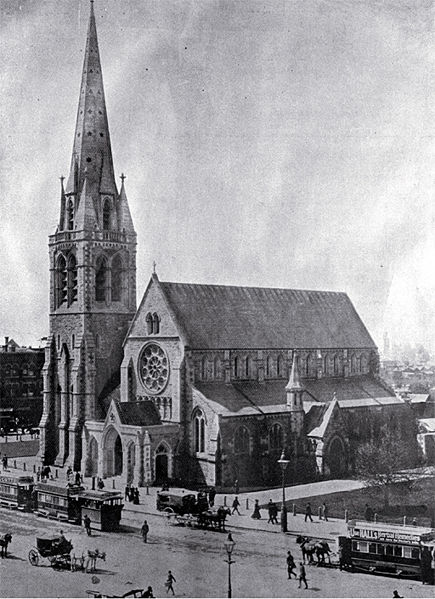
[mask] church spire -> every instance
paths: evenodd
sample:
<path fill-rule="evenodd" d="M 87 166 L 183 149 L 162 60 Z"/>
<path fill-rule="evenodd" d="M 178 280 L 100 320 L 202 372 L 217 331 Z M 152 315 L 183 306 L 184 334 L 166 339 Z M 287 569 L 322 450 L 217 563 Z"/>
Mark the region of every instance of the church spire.
<path fill-rule="evenodd" d="M 70 173 L 66 190 L 66 194 L 81 194 L 86 172 L 87 185 L 93 193 L 105 193 L 116 196 L 117 192 L 114 174 L 110 138 L 106 108 L 94 10 L 92 0 L 83 67 L 71 165 Z"/>

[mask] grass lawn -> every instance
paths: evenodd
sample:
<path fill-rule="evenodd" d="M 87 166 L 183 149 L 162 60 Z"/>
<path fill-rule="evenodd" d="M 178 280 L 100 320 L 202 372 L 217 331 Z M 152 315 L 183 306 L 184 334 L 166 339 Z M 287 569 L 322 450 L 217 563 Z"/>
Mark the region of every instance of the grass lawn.
<path fill-rule="evenodd" d="M 403 516 L 407 515 L 407 523 L 411 524 L 414 517 L 419 526 L 431 526 L 431 516 L 435 518 L 435 477 L 428 477 L 414 483 L 412 490 L 407 490 L 405 483 L 398 483 L 390 486 L 390 508 L 384 509 L 383 502 L 383 489 L 368 487 L 358 490 L 320 495 L 313 497 L 302 498 L 286 503 L 288 510 L 292 510 L 295 503 L 298 513 L 304 513 L 307 502 L 311 503 L 313 516 L 317 515 L 319 507 L 324 501 L 328 508 L 328 515 L 333 518 L 344 518 L 344 513 L 347 508 L 349 515 L 349 519 L 364 519 L 365 507 L 367 503 L 378 515 L 379 520 L 398 523 L 403 523 Z"/>

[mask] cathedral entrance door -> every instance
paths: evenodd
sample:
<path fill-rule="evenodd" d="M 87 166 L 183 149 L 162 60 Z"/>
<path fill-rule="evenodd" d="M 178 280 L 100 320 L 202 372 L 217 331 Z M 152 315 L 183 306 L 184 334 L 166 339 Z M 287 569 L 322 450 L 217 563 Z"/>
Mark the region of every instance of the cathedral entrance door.
<path fill-rule="evenodd" d="M 88 456 L 89 454 L 88 467 L 87 476 L 98 476 L 98 444 L 94 436 L 92 438 L 89 445 Z"/>
<path fill-rule="evenodd" d="M 122 443 L 119 434 L 114 428 L 111 428 L 107 434 L 104 441 L 103 458 L 104 456 L 104 471 L 103 475 L 109 477 L 116 476 L 122 474 L 122 466 L 123 458 Z"/>
<path fill-rule="evenodd" d="M 162 445 L 160 445 L 156 452 L 155 463 L 155 481 L 158 485 L 168 481 L 169 476 L 168 459 L 168 451 L 166 447 Z"/>

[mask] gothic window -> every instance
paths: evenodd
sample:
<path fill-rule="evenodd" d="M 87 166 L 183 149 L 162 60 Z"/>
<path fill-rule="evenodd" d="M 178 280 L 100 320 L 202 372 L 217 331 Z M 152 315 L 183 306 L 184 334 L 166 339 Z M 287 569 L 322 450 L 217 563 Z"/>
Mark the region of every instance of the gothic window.
<path fill-rule="evenodd" d="M 155 312 L 154 311 L 153 318 L 153 332 L 154 334 L 158 334 L 159 332 L 160 324 L 160 320 L 158 314 Z"/>
<path fill-rule="evenodd" d="M 340 372 L 340 365 L 339 358 L 336 354 L 333 359 L 333 366 L 334 374 L 335 376 L 339 376 Z"/>
<path fill-rule="evenodd" d="M 148 335 L 153 333 L 153 318 L 151 314 L 152 313 L 147 313 L 146 317 L 147 329 L 147 333 Z"/>
<path fill-rule="evenodd" d="M 272 450 L 281 450 L 283 447 L 283 433 L 281 425 L 276 422 L 269 431 L 269 448 Z"/>
<path fill-rule="evenodd" d="M 61 306 L 65 302 L 67 301 L 67 269 L 65 257 L 61 255 L 57 261 L 56 270 L 56 283 L 57 307 Z"/>
<path fill-rule="evenodd" d="M 266 361 L 266 377 L 271 377 L 272 375 L 272 360 L 271 356 L 267 356 Z"/>
<path fill-rule="evenodd" d="M 77 300 L 77 267 L 75 255 L 71 254 L 68 259 L 67 279 L 68 295 L 68 306 L 72 303 Z"/>
<path fill-rule="evenodd" d="M 95 301 L 106 301 L 107 273 L 107 261 L 104 256 L 100 256 L 97 260 L 96 266 L 95 283 Z"/>
<path fill-rule="evenodd" d="M 221 379 L 222 377 L 222 362 L 220 358 L 218 357 L 217 356 L 214 360 L 214 377 L 217 379 Z"/>
<path fill-rule="evenodd" d="M 112 274 L 111 278 L 112 286 L 112 293 L 111 295 L 112 301 L 121 301 L 122 297 L 122 279 L 123 269 L 122 260 L 119 254 L 114 257 L 112 264 Z"/>
<path fill-rule="evenodd" d="M 205 356 L 201 359 L 201 378 L 202 380 L 206 380 L 207 376 L 207 360 Z"/>
<path fill-rule="evenodd" d="M 356 358 L 355 354 L 352 354 L 351 359 L 351 373 L 355 373 L 356 371 Z"/>
<path fill-rule="evenodd" d="M 244 374 L 246 378 L 249 378 L 251 373 L 251 360 L 249 356 L 246 356 L 245 360 L 244 369 L 245 370 Z"/>
<path fill-rule="evenodd" d="M 239 377 L 239 358 L 236 356 L 234 359 L 233 363 L 234 377 L 237 378 Z"/>
<path fill-rule="evenodd" d="M 195 414 L 193 420 L 193 439 L 194 449 L 195 453 L 203 453 L 205 450 L 205 418 L 203 413 L 198 410 Z"/>
<path fill-rule="evenodd" d="M 329 375 L 329 356 L 327 355 L 325 355 L 323 361 L 323 374 L 327 375 L 328 373 Z"/>
<path fill-rule="evenodd" d="M 283 376 L 283 359 L 281 355 L 278 355 L 277 362 L 277 376 L 279 377 Z"/>
<path fill-rule="evenodd" d="M 110 221 L 111 211 L 110 202 L 107 198 L 104 203 L 103 212 L 103 230 L 110 230 Z"/>
<path fill-rule="evenodd" d="M 67 204 L 67 229 L 69 230 L 73 230 L 74 226 L 74 209 L 72 200 L 70 199 Z"/>
<path fill-rule="evenodd" d="M 234 450 L 236 454 L 249 454 L 250 450 L 250 437 L 248 429 L 244 426 L 237 429 L 234 439 Z"/>
<path fill-rule="evenodd" d="M 135 397 L 135 378 L 133 366 L 130 362 L 127 373 L 128 372 L 127 376 L 128 382 L 128 400 L 130 401 L 134 401 Z"/>
<path fill-rule="evenodd" d="M 28 366 L 25 362 L 22 366 L 22 375 L 27 376 L 28 374 Z"/>
<path fill-rule="evenodd" d="M 362 354 L 360 358 L 360 362 L 359 367 L 360 372 L 364 374 L 366 372 L 367 366 L 367 359 L 365 355 L 366 354 Z"/>

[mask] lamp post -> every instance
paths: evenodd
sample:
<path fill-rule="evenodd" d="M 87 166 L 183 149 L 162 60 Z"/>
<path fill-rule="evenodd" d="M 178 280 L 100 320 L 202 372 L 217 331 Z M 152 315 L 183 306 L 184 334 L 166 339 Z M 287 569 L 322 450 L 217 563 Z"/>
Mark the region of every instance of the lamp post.
<path fill-rule="evenodd" d="M 232 595 L 231 576 L 231 564 L 235 563 L 231 558 L 232 553 L 236 543 L 232 538 L 231 532 L 230 534 L 229 532 L 227 540 L 223 543 L 227 552 L 228 559 L 224 561 L 229 564 L 228 565 L 228 598 L 231 599 Z"/>
<path fill-rule="evenodd" d="M 290 461 L 285 459 L 285 453 L 283 449 L 280 459 L 279 458 L 278 463 L 281 469 L 282 475 L 282 497 L 281 520 L 281 532 L 287 532 L 287 511 L 285 501 L 285 472 L 288 465 Z"/>

